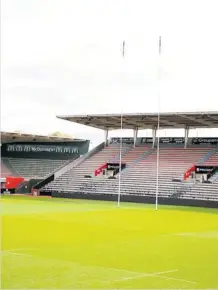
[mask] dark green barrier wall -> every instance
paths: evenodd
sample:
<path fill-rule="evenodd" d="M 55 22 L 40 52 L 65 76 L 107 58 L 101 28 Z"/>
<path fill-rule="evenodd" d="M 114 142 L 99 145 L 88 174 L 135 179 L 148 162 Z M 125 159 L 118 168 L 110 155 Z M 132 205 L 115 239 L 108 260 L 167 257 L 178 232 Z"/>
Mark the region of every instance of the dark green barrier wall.
<path fill-rule="evenodd" d="M 34 189 L 39 189 L 43 187 L 45 185 L 54 180 L 54 174 L 51 174 L 50 176 L 43 180 L 33 186 Z"/>
<path fill-rule="evenodd" d="M 31 179 L 20 188 L 18 189 L 20 190 L 16 190 L 16 193 L 26 194 L 31 193 L 31 191 L 32 187 L 41 181 L 43 180 L 41 179 Z"/>
<path fill-rule="evenodd" d="M 197 207 L 214 208 L 218 208 L 218 201 L 207 200 L 187 199 L 171 198 L 159 197 L 159 204 L 162 205 L 168 205 L 189 206 Z M 51 192 L 52 197 L 65 198 L 84 199 L 97 200 L 112 201 L 117 202 L 117 194 L 82 194 L 78 192 L 79 193 L 67 193 Z M 152 204 L 155 206 L 155 197 L 151 197 L 138 195 L 130 194 L 132 195 L 121 195 L 121 202 L 145 203 Z"/>

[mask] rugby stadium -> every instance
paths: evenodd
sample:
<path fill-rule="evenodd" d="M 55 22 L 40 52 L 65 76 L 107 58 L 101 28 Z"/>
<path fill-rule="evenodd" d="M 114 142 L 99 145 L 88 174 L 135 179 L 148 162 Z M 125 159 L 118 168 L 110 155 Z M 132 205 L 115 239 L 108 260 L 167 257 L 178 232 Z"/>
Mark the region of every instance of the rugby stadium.
<path fill-rule="evenodd" d="M 218 289 L 218 283 L 218 213 L 218 136 L 190 137 L 190 130 L 202 128 L 206 129 L 218 128 L 218 112 L 139 114 L 84 115 L 56 116 L 66 121 L 96 128 L 105 131 L 105 140 L 92 150 L 89 149 L 90 142 L 86 139 L 77 139 L 5 132 L 1 132 L 1 257 L 1 289 Z M 184 137 L 158 137 L 158 129 L 184 129 Z M 119 130 L 122 121 L 122 130 L 132 129 L 132 137 L 108 137 L 110 130 Z M 152 129 L 152 137 L 138 137 L 139 130 Z M 157 128 L 158 118 L 160 122 Z"/>

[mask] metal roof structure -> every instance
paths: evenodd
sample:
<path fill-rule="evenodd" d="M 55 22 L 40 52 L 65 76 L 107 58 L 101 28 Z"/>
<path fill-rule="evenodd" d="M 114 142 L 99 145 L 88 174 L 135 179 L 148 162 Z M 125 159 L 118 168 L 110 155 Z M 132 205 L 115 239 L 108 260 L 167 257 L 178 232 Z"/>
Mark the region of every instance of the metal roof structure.
<path fill-rule="evenodd" d="M 36 135 L 23 133 L 11 132 L 1 132 L 1 143 L 23 142 L 70 142 L 74 141 L 74 142 L 78 141 L 83 141 L 85 140 L 69 138 L 65 137 L 48 136 L 40 135 Z"/>
<path fill-rule="evenodd" d="M 180 112 L 178 113 L 160 113 L 160 129 L 185 128 L 218 128 L 218 112 Z M 121 114 L 104 114 L 91 115 L 87 115 L 57 116 L 57 118 L 88 126 L 104 130 L 113 130 L 120 129 L 121 123 Z M 158 113 L 137 113 L 131 114 L 123 114 L 122 118 L 123 120 L 123 129 L 151 129 L 157 126 L 158 118 Z"/>

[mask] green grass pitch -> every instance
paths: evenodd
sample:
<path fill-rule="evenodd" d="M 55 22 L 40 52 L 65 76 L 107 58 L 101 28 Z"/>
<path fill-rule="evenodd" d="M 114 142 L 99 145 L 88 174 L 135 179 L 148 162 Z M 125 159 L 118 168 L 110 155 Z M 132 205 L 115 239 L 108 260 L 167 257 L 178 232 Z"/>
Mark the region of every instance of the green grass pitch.
<path fill-rule="evenodd" d="M 55 199 L 32 197 L 20 197 L 11 196 L 1 198 L 1 220 L 2 224 L 1 257 L 1 289 L 210 289 L 218 289 L 218 210 L 161 206 L 158 211 L 154 211 L 154 205 L 149 205 L 122 203 L 119 209 L 114 202 L 106 202 Z"/>

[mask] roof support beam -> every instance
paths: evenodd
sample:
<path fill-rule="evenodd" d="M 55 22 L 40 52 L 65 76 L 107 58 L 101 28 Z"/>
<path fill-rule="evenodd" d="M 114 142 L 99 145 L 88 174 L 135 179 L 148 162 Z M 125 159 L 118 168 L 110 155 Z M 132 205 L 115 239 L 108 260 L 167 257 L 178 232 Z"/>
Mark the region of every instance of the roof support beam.
<path fill-rule="evenodd" d="M 131 120 L 131 121 L 125 119 L 125 117 L 123 117 L 123 124 L 129 123 L 127 124 L 130 125 L 134 128 L 138 127 L 138 123 L 135 122 Z M 120 122 L 121 117 L 117 117 L 113 116 L 110 118 L 117 120 L 119 120 Z"/>
<path fill-rule="evenodd" d="M 212 128 L 213 127 L 213 123 L 211 123 L 207 121 L 205 121 L 201 119 L 197 119 L 193 117 L 181 114 L 180 115 L 181 117 L 188 120 L 204 125 L 205 127 L 209 127 L 208 126 Z"/>
<path fill-rule="evenodd" d="M 136 147 L 136 145 L 138 134 L 138 128 L 136 127 L 133 132 L 134 134 L 134 147 Z"/>
<path fill-rule="evenodd" d="M 211 115 L 207 115 L 207 117 L 213 120 L 218 121 L 218 118 Z"/>
<path fill-rule="evenodd" d="M 166 120 L 162 118 L 161 117 L 160 115 L 160 124 L 164 124 L 168 126 L 169 126 L 173 127 L 171 126 L 176 127 L 179 125 L 175 122 Z M 157 121 L 157 118 L 153 117 L 148 117 L 147 120 L 150 121 L 148 120 Z"/>
<path fill-rule="evenodd" d="M 154 149 L 156 144 L 157 132 L 157 126 L 155 126 L 152 130 L 153 143 L 152 148 Z"/>
<path fill-rule="evenodd" d="M 189 135 L 189 128 L 188 125 L 185 129 L 185 142 L 184 147 L 186 150 L 188 141 Z"/>
<path fill-rule="evenodd" d="M 109 130 L 107 129 L 105 129 L 104 133 L 105 131 L 105 147 L 108 146 L 108 134 Z"/>
<path fill-rule="evenodd" d="M 99 122 L 100 123 L 104 126 L 101 126 L 105 128 L 111 127 L 111 123 L 108 122 L 108 120 L 104 120 L 97 118 L 95 119 L 94 119 L 96 127 L 97 129 L 99 127 L 97 123 Z"/>

